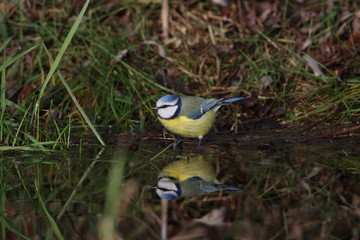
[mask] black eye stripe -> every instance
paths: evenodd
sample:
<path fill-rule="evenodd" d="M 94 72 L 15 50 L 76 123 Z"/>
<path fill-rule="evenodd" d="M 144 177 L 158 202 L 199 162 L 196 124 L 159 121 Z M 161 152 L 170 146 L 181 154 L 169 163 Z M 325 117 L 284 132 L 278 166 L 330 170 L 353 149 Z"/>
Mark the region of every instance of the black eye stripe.
<path fill-rule="evenodd" d="M 157 189 L 158 189 L 165 192 L 177 192 L 174 190 L 168 189 L 160 187 L 157 187 Z"/>
<path fill-rule="evenodd" d="M 176 104 L 172 105 L 164 105 L 157 108 L 160 109 L 170 107 L 176 106 Z"/>

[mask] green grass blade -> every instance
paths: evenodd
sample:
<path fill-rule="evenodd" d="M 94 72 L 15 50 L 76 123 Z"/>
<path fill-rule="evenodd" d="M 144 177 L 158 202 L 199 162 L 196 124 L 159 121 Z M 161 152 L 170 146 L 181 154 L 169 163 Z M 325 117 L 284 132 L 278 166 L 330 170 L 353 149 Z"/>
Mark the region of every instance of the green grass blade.
<path fill-rule="evenodd" d="M 84 173 L 80 179 L 76 186 L 73 190 L 71 194 L 60 211 L 56 218 L 59 221 L 62 217 L 70 204 L 73 200 L 83 183 L 88 177 L 89 174 L 97 163 L 100 162 L 97 160 L 101 158 L 100 157 L 105 150 L 105 148 L 102 148 L 99 153 L 98 153 L 93 161 Z"/>
<path fill-rule="evenodd" d="M 73 101 L 77 107 L 82 116 L 85 120 L 92 131 L 100 143 L 104 146 L 106 145 L 105 143 L 98 132 L 95 127 L 92 123 L 78 101 L 75 96 L 72 92 L 70 87 L 62 76 L 59 75 L 60 78 L 63 84 L 67 90 Z"/>
<path fill-rule="evenodd" d="M 50 224 L 52 228 L 52 229 L 51 233 L 53 231 L 57 238 L 57 239 L 64 240 L 64 238 L 55 220 L 48 211 L 46 207 L 46 205 L 41 196 L 39 186 L 38 179 L 35 180 L 36 195 L 38 199 L 40 207 L 48 219 Z"/>
<path fill-rule="evenodd" d="M 34 111 L 34 115 L 38 111 L 42 95 L 48 83 L 53 75 L 57 69 L 61 59 L 65 52 L 78 27 L 89 4 L 89 0 L 88 0 L 83 7 L 80 13 L 71 29 L 54 61 L 52 66 L 50 70 L 40 91 L 39 96 L 35 105 Z M 106 145 L 90 120 L 83 109 L 73 93 L 70 87 L 65 80 L 60 72 L 61 71 L 57 71 L 58 76 L 65 87 L 71 98 L 77 107 L 80 113 L 87 123 L 89 127 L 93 132 L 99 141 L 102 145 Z M 43 46 L 50 59 L 52 60 L 51 56 L 48 50 L 44 44 Z"/>
<path fill-rule="evenodd" d="M 41 148 L 37 146 L 39 145 L 30 145 L 26 146 L 0 146 L 0 151 L 39 151 L 46 152 L 50 152 L 53 150 L 49 150 L 43 147 Z M 43 144 L 54 144 L 54 142 L 47 142 Z"/>
<path fill-rule="evenodd" d="M 6 193 L 5 189 L 3 185 L 3 181 L 0 181 L 0 193 L 1 191 L 0 198 L 0 210 L 1 218 L 3 213 L 6 213 Z M 6 238 L 6 234 L 5 230 L 6 228 L 6 224 L 4 223 L 2 217 L 0 221 L 1 223 L 1 230 L 2 234 L 1 235 L 1 239 L 5 240 Z M 4 179 L 4 168 L 2 164 L 0 166 L 0 178 L 3 179 Z"/>
<path fill-rule="evenodd" d="M 0 67 L 0 71 L 2 71 L 4 70 L 9 66 L 15 62 L 19 59 L 35 49 L 41 44 L 39 43 L 37 44 L 21 53 L 20 53 L 17 55 L 13 57 L 8 58 L 7 60 L 2 63 Z"/>
<path fill-rule="evenodd" d="M 19 231 L 16 229 L 10 221 L 8 221 L 6 217 L 2 214 L 0 214 L 0 221 L 2 226 L 6 226 L 4 227 L 7 228 L 7 229 L 23 239 L 27 240 L 31 240 L 31 239 L 27 237 Z M 2 235 L 3 237 L 5 233 L 3 231 Z M 3 238 L 4 240 L 7 238 Z"/>
<path fill-rule="evenodd" d="M 116 223 L 119 216 L 119 204 L 121 197 L 122 191 L 122 183 L 124 174 L 124 170 L 125 164 L 127 160 L 127 156 L 125 151 L 121 149 L 116 149 L 114 154 L 112 158 L 115 161 L 112 161 L 112 166 L 109 172 L 108 176 L 106 196 L 104 212 L 103 218 L 100 224 L 99 230 L 100 234 L 100 238 L 104 240 L 111 240 L 116 239 Z"/>
<path fill-rule="evenodd" d="M 8 106 L 20 111 L 24 113 L 26 112 L 26 110 L 22 108 L 22 107 L 15 103 L 7 99 L 5 99 L 6 106 Z"/>
<path fill-rule="evenodd" d="M 34 112 L 38 111 L 37 110 L 40 106 L 40 102 L 43 94 L 48 83 L 58 67 L 63 56 L 72 39 L 76 32 L 79 26 L 87 8 L 89 4 L 90 0 L 87 0 L 81 11 L 79 15 L 72 26 L 59 51 L 59 52 L 56 57 L 47 75 L 44 83 L 41 88 L 37 102 L 35 106 L 35 108 Z"/>
<path fill-rule="evenodd" d="M 0 139 L 1 143 L 3 141 L 4 123 L 4 117 L 6 106 L 5 96 L 6 90 L 5 92 L 6 86 L 6 72 L 4 68 L 1 72 L 1 80 L 0 97 L 1 106 L 0 119 Z M 4 59 L 6 59 L 6 56 L 4 56 Z"/>
<path fill-rule="evenodd" d="M 57 69 L 64 54 L 71 41 L 77 30 L 79 26 L 87 8 L 89 4 L 90 0 L 87 0 L 81 11 L 79 15 L 72 26 L 59 51 L 52 65 L 40 90 L 39 95 L 34 108 L 33 115 L 33 116 L 37 116 L 35 114 L 37 113 L 40 107 L 40 105 L 41 99 L 46 87 L 48 84 L 53 75 Z"/>
<path fill-rule="evenodd" d="M 17 164 L 14 164 L 14 166 L 16 170 L 18 177 L 18 178 L 20 181 L 26 193 L 27 194 L 29 199 L 32 199 L 32 194 L 31 196 L 29 189 L 28 191 L 28 187 L 27 187 L 25 182 L 21 174 L 21 172 Z"/>
<path fill-rule="evenodd" d="M 17 128 L 17 130 L 15 136 L 13 140 L 12 146 L 15 146 L 17 141 L 18 141 L 18 138 L 20 131 L 21 130 L 27 115 L 29 111 L 30 106 L 25 112 L 24 110 L 24 114 Z"/>
<path fill-rule="evenodd" d="M 82 176 L 74 189 L 61 210 L 57 216 L 56 219 L 59 220 L 61 219 L 65 212 L 68 208 L 68 207 L 73 200 L 79 190 L 91 171 L 94 167 L 97 162 L 98 164 L 98 161 L 93 161 L 90 165 L 86 170 Z"/>
<path fill-rule="evenodd" d="M 11 37 L 7 39 L 0 47 L 0 52 L 2 52 L 11 41 L 13 37 Z"/>
<path fill-rule="evenodd" d="M 149 162 L 151 162 L 160 156 L 171 147 L 173 146 L 173 143 L 169 144 L 168 146 L 163 149 L 149 160 Z"/>
<path fill-rule="evenodd" d="M 57 74 L 62 83 L 66 89 L 68 93 L 78 109 L 81 115 L 87 123 L 89 127 L 92 131 L 100 143 L 104 146 L 106 145 L 105 143 L 98 132 L 95 127 L 90 120 L 80 104 L 71 89 L 71 88 L 66 81 L 62 75 L 60 71 L 57 71 Z M 51 60 L 51 55 L 45 45 L 44 48 L 48 55 Z"/>
<path fill-rule="evenodd" d="M 29 139 L 29 140 L 33 142 L 35 146 L 40 146 L 38 147 L 44 150 L 46 150 L 45 147 L 41 146 L 45 143 L 39 141 L 31 135 L 29 133 L 25 132 L 22 133 Z"/>

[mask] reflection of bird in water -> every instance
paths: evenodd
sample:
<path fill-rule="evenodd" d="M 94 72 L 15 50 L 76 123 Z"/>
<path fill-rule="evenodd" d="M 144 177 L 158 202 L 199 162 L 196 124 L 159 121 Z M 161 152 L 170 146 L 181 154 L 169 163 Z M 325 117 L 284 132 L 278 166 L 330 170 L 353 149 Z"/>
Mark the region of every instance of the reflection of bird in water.
<path fill-rule="evenodd" d="M 200 195 L 206 193 L 218 191 L 223 189 L 228 190 L 243 190 L 239 188 L 221 184 L 216 180 L 216 175 L 211 163 L 200 155 L 196 157 L 179 157 L 180 160 L 171 163 L 166 166 L 159 175 L 156 186 L 154 186 L 158 195 L 162 198 L 169 200 L 173 200 L 182 197 L 188 197 Z"/>
<path fill-rule="evenodd" d="M 214 99 L 208 99 L 192 96 L 186 96 L 166 95 L 158 100 L 155 108 L 160 121 L 164 126 L 166 128 L 172 132 L 180 135 L 184 137 L 195 138 L 199 138 L 199 146 L 200 148 L 201 138 L 208 133 L 215 121 L 216 113 L 221 106 L 226 104 L 244 99 L 241 97 Z"/>

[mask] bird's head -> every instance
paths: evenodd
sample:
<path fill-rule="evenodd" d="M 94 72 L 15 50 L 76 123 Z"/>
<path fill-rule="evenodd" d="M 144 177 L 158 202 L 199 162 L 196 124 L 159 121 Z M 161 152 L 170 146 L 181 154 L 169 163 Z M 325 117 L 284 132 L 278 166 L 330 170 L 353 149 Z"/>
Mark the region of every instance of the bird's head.
<path fill-rule="evenodd" d="M 156 106 L 153 109 L 157 110 L 157 113 L 160 118 L 165 119 L 171 119 L 176 118 L 181 108 L 181 98 L 175 95 L 167 95 L 162 97 L 157 101 Z"/>
<path fill-rule="evenodd" d="M 162 198 L 166 199 L 167 200 L 174 200 L 180 197 L 181 197 L 182 191 L 180 184 L 177 182 L 173 180 L 176 180 L 170 177 L 160 177 L 157 182 L 157 184 L 152 188 L 156 189 L 156 193 Z"/>

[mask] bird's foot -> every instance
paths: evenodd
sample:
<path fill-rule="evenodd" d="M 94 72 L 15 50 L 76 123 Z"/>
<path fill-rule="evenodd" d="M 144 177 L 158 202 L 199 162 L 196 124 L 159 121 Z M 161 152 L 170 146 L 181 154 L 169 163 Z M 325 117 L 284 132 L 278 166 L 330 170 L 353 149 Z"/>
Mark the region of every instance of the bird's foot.
<path fill-rule="evenodd" d="M 182 142 L 184 142 L 180 139 L 175 139 L 174 143 L 173 144 L 173 150 L 181 150 L 182 148 Z"/>

